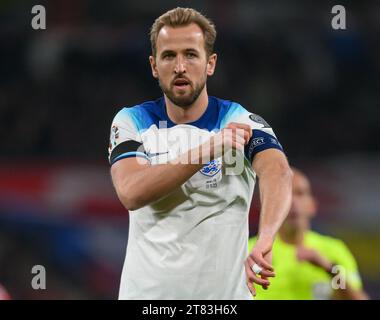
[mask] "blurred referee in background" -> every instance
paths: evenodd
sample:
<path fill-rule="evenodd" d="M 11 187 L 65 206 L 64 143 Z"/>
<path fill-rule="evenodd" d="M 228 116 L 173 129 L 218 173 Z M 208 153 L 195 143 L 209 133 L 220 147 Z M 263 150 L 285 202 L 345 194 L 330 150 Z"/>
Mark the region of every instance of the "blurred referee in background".
<path fill-rule="evenodd" d="M 367 299 L 367 294 L 363 291 L 361 279 L 355 259 L 343 241 L 310 230 L 310 220 L 316 214 L 317 206 L 309 181 L 305 174 L 298 169 L 292 167 L 293 175 L 293 193 L 291 209 L 280 230 L 273 247 L 273 264 L 278 276 L 272 280 L 270 290 L 265 291 L 258 287 L 256 299 L 274 299 L 298 300 L 321 299 L 339 299 L 358 300 Z M 253 247 L 256 241 L 256 237 L 249 239 L 249 248 Z M 337 288 L 333 288 L 332 282 L 337 283 Z"/>

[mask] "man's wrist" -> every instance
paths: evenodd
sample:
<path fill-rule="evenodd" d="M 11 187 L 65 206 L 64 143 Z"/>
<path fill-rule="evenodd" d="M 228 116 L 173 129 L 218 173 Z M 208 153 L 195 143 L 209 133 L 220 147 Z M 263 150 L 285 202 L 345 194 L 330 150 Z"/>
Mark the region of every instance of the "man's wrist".
<path fill-rule="evenodd" d="M 204 166 L 200 158 L 200 153 L 197 153 L 197 151 L 201 152 L 200 151 L 195 149 L 191 149 L 178 156 L 178 157 L 168 163 L 175 165 L 178 164 L 186 165 L 200 169 Z"/>
<path fill-rule="evenodd" d="M 273 243 L 275 239 L 275 233 L 268 231 L 260 231 L 259 230 L 257 239 L 261 241 L 271 242 L 273 245 Z"/>

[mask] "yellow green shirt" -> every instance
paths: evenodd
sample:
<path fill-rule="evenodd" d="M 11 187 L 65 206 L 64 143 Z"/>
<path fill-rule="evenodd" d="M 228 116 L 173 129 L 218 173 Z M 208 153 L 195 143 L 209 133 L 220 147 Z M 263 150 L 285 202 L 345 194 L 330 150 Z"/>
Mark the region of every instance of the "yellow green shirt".
<path fill-rule="evenodd" d="M 329 299 L 333 291 L 332 286 L 332 282 L 333 278 L 322 269 L 308 262 L 302 261 L 298 261 L 296 255 L 296 246 L 283 242 L 278 235 L 273 246 L 273 258 L 272 263 L 275 269 L 276 277 L 270 279 L 271 284 L 267 290 L 262 289 L 260 285 L 255 285 L 257 294 L 255 299 L 262 300 L 278 300 L 282 299 L 295 300 Z M 343 267 L 346 280 L 354 289 L 362 289 L 362 284 L 355 259 L 343 241 L 311 231 L 305 233 L 304 242 L 305 247 L 316 250 L 322 255 L 334 263 Z M 248 247 L 250 252 L 257 238 L 255 237 L 249 239 Z"/>

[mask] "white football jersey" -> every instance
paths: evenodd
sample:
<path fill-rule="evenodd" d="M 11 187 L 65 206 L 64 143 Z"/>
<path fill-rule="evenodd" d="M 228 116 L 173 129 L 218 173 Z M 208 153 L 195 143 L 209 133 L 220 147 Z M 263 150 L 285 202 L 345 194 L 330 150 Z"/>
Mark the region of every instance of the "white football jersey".
<path fill-rule="evenodd" d="M 261 117 L 250 112 L 237 103 L 209 96 L 208 107 L 202 116 L 195 122 L 177 125 L 171 121 L 167 115 L 164 98 L 123 109 L 116 115 L 112 123 L 109 150 L 109 160 L 111 165 L 118 161 L 130 157 L 145 157 L 153 165 L 165 163 L 208 139 L 232 121 L 250 125 L 253 131 L 252 137 L 245 149 L 245 153 L 237 152 L 236 160 L 241 166 L 229 164 L 219 158 L 208 163 L 185 183 L 162 199 L 131 212 L 127 250 L 120 284 L 119 299 L 251 299 L 251 295 L 246 285 L 244 262 L 247 256 L 248 228 L 248 217 L 256 176 L 251 166 L 252 160 L 256 153 L 269 148 L 283 150 L 272 129 Z"/>

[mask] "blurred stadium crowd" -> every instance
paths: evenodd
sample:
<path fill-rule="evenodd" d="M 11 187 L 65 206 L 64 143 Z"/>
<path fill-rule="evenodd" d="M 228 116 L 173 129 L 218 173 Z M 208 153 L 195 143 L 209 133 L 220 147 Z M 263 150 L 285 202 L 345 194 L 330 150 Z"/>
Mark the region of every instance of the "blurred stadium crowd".
<path fill-rule="evenodd" d="M 149 28 L 157 16 L 179 3 L 167 0 L 154 2 L 117 0 L 108 2 L 98 0 L 10 1 L 0 2 L 0 140 L 2 145 L 0 155 L 0 281 L 14 298 L 34 299 L 71 298 L 85 299 L 98 298 L 112 299 L 117 296 L 118 284 L 128 233 L 128 216 L 116 199 L 108 176 L 107 149 L 110 125 L 113 117 L 120 108 L 159 97 L 161 93 L 151 74 L 148 58 L 150 53 Z M 380 263 L 376 253 L 380 238 L 378 230 L 380 204 L 378 199 L 380 172 L 379 136 L 380 96 L 377 77 L 380 72 L 380 4 L 373 1 L 343 1 L 347 11 L 347 30 L 333 30 L 330 25 L 332 1 L 209 1 L 181 2 L 181 6 L 191 6 L 203 12 L 215 22 L 218 33 L 216 51 L 219 55 L 216 74 L 209 82 L 209 94 L 237 101 L 253 112 L 261 115 L 272 125 L 286 151 L 290 161 L 308 172 L 312 178 L 321 211 L 315 222 L 315 227 L 322 232 L 344 239 L 357 258 L 366 289 L 372 298 L 380 297 Z M 34 264 L 44 264 L 47 270 L 47 290 L 38 293 L 30 288 L 31 269 Z M 30 25 L 32 4 L 44 4 L 47 12 L 47 30 L 34 31 Z M 251 233 L 256 229 L 257 211 L 253 207 L 251 218 Z"/>

